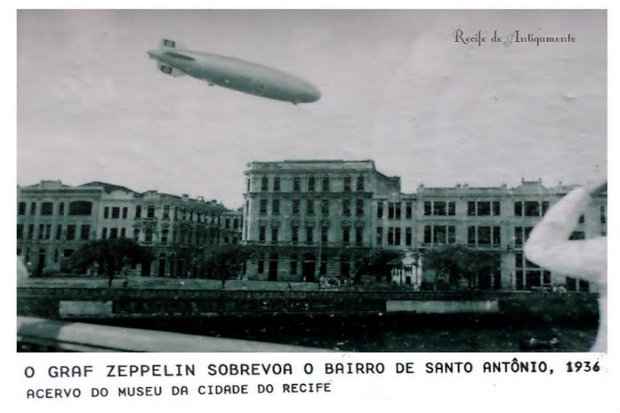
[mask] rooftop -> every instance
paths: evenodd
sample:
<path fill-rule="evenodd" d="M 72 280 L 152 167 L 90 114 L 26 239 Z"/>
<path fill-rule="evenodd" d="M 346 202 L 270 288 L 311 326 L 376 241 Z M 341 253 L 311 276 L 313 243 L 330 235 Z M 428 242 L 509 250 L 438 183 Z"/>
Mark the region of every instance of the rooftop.
<path fill-rule="evenodd" d="M 78 186 L 81 187 L 102 187 L 106 193 L 110 193 L 117 190 L 138 194 L 137 192 L 129 188 L 119 185 L 98 181 L 92 181 Z"/>
<path fill-rule="evenodd" d="M 279 170 L 296 170 L 300 169 L 311 170 L 320 172 L 323 170 L 341 170 L 346 169 L 361 170 L 376 170 L 374 161 L 370 160 L 285 160 L 281 161 L 257 161 L 249 162 L 246 166 L 248 170 L 260 169 Z"/>
<path fill-rule="evenodd" d="M 214 199 L 206 200 L 201 196 L 193 198 L 187 194 L 177 195 L 160 192 L 156 190 L 150 190 L 143 192 L 138 192 L 130 188 L 124 186 L 106 182 L 98 181 L 93 181 L 75 186 L 64 184 L 59 180 L 44 180 L 35 184 L 24 186 L 18 186 L 18 191 L 52 191 L 60 189 L 64 191 L 87 191 L 99 193 L 103 192 L 107 194 L 110 194 L 116 191 L 120 191 L 128 194 L 133 198 L 145 198 L 162 197 L 169 198 L 181 201 L 197 202 L 209 206 L 229 210 L 220 202 Z"/>

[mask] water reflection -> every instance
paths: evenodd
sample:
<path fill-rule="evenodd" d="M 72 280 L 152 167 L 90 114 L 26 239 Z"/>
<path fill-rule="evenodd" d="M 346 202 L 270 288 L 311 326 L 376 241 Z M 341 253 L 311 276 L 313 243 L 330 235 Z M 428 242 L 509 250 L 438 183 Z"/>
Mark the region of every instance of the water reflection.
<path fill-rule="evenodd" d="M 460 317 L 370 316 L 308 316 L 274 315 L 249 318 L 233 317 L 223 317 L 208 319 L 113 320 L 106 321 L 97 320 L 93 322 L 208 336 L 234 338 L 357 352 L 504 352 L 537 351 L 588 352 L 596 337 L 597 327 L 588 322 L 578 323 L 512 320 L 508 324 L 505 318 L 491 317 Z"/>

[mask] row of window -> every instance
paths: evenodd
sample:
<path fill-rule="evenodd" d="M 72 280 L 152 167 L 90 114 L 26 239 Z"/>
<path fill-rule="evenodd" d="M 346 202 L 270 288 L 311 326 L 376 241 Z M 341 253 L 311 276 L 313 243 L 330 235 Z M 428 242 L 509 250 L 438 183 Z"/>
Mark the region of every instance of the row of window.
<path fill-rule="evenodd" d="M 306 192 L 316 192 L 320 185 L 320 190 L 323 192 L 331 192 L 331 181 L 330 177 L 321 177 L 319 178 L 312 176 L 303 179 L 305 185 L 303 185 Z M 270 187 L 270 178 L 264 175 L 260 180 L 260 190 L 263 192 L 267 192 L 271 190 L 274 192 L 282 192 L 282 183 L 281 177 L 277 176 L 273 177 L 272 184 Z M 292 192 L 302 192 L 302 177 L 297 176 L 292 178 Z M 343 178 L 343 192 L 352 192 L 353 177 L 347 176 Z M 355 180 L 355 191 L 365 191 L 365 180 L 364 176 L 358 176 Z M 247 184 L 247 192 L 251 192 L 250 184 L 250 180 L 248 177 Z"/>
<path fill-rule="evenodd" d="M 501 226 L 468 226 L 468 238 L 467 242 L 469 246 L 501 246 Z"/>
<path fill-rule="evenodd" d="M 424 244 L 454 244 L 456 241 L 456 231 L 455 226 L 451 225 L 424 225 L 424 236 L 423 240 Z"/>
<path fill-rule="evenodd" d="M 173 237 L 173 242 L 177 241 L 182 244 L 193 242 L 199 246 L 211 240 L 206 232 L 194 232 L 193 234 L 189 231 L 178 231 L 177 237 Z M 126 238 L 126 228 L 106 227 L 102 227 L 101 239 L 109 239 Z M 153 243 L 155 234 L 152 228 L 147 227 L 144 231 L 144 237 L 142 241 L 147 244 Z M 170 229 L 162 229 L 160 233 L 159 242 L 164 245 L 168 243 L 170 236 Z M 133 228 L 133 239 L 140 242 L 141 233 L 142 231 L 138 228 Z"/>
<path fill-rule="evenodd" d="M 209 245 L 215 243 L 218 237 L 218 234 L 212 231 L 194 231 L 186 230 L 170 231 L 167 229 L 162 229 L 159 235 L 159 243 L 166 246 L 169 242 L 176 243 L 183 245 L 189 245 L 189 244 L 198 246 Z M 144 236 L 142 240 L 143 243 L 148 244 L 156 242 L 154 230 L 148 227 L 144 229 Z M 133 231 L 133 236 L 136 241 L 141 241 L 141 233 L 140 229 L 136 228 Z M 223 239 L 225 243 L 228 243 L 229 238 L 226 234 Z"/>
<path fill-rule="evenodd" d="M 199 212 L 197 212 L 192 209 L 174 207 L 173 211 L 174 219 L 183 221 L 188 220 L 192 222 L 207 223 L 211 224 L 220 223 L 220 217 Z M 126 219 L 128 215 L 128 207 L 110 207 L 106 206 L 104 209 L 104 219 Z M 225 228 L 230 228 L 232 222 L 232 228 L 239 229 L 239 219 L 224 218 Z M 147 205 L 145 218 L 150 219 L 156 218 L 156 207 L 153 205 Z M 171 208 L 170 205 L 164 205 L 162 209 L 162 220 L 166 220 L 170 219 Z M 141 205 L 136 205 L 134 219 L 139 219 L 143 218 L 143 210 Z"/>
<path fill-rule="evenodd" d="M 402 208 L 401 206 L 401 202 L 387 202 L 387 219 L 392 220 L 401 220 L 401 212 Z M 405 219 L 412 219 L 413 213 L 413 203 L 409 201 L 405 202 Z M 379 201 L 377 205 L 377 219 L 383 219 L 384 215 L 384 202 Z"/>
<path fill-rule="evenodd" d="M 467 201 L 467 216 L 501 216 L 501 201 Z M 518 216 L 535 217 L 544 215 L 549 207 L 549 201 L 544 201 L 540 202 L 536 201 L 518 201 L 514 203 L 514 215 Z M 424 201 L 424 216 L 456 216 L 456 205 L 455 201 Z M 604 204 L 600 206 L 600 223 L 606 224 L 606 208 Z M 378 218 L 382 218 L 383 214 L 383 206 L 381 201 L 378 205 Z M 407 202 L 407 218 L 411 218 L 411 203 Z M 579 223 L 584 223 L 585 219 L 584 215 L 580 215 Z M 400 208 L 400 203 L 397 203 L 397 208 Z M 399 218 L 400 214 L 397 210 L 397 215 Z"/>
<path fill-rule="evenodd" d="M 404 228 L 404 241 L 401 235 L 403 230 L 399 227 L 376 227 L 376 242 L 378 246 L 383 246 L 385 237 L 387 240 L 387 246 L 399 246 L 403 245 L 403 240 L 405 246 L 413 246 L 413 231 L 411 227 Z M 348 245 L 353 243 L 358 246 L 362 246 L 364 242 L 364 234 L 363 227 L 357 227 L 343 226 L 341 229 L 341 237 L 339 241 L 344 245 Z M 300 235 L 301 227 L 293 225 L 290 232 L 291 235 L 290 240 L 292 244 L 296 244 L 300 242 Z M 305 243 L 314 243 L 315 230 L 313 226 L 304 227 Z M 270 229 L 270 243 L 276 243 L 282 241 L 280 238 L 280 230 L 277 226 Z M 320 239 L 322 243 L 330 242 L 329 235 L 329 227 L 325 226 L 320 226 Z M 259 242 L 267 242 L 267 237 L 268 231 L 266 226 L 259 226 Z"/>
<path fill-rule="evenodd" d="M 468 226 L 467 231 L 467 244 L 471 246 L 500 246 L 502 242 L 501 239 L 501 226 Z M 455 226 L 449 225 L 424 225 L 424 244 L 452 244 L 456 243 L 456 231 Z M 524 227 L 523 226 L 514 227 L 514 237 L 515 247 L 519 248 L 522 247 L 529 237 L 533 227 L 529 226 Z M 574 231 L 569 238 L 573 240 L 585 239 L 585 233 L 582 231 Z"/>
<path fill-rule="evenodd" d="M 128 207 L 112 207 L 104 206 L 104 220 L 109 218 L 114 219 L 127 219 L 128 215 Z M 135 218 L 140 218 L 141 212 L 141 206 L 136 206 L 135 214 Z M 154 216 L 154 207 L 149 207 L 150 216 L 148 217 L 153 218 Z"/>
<path fill-rule="evenodd" d="M 467 201 L 467 216 L 501 216 L 501 201 Z M 424 201 L 424 216 L 456 216 L 456 201 Z M 525 216 L 539 216 L 539 212 L 540 202 L 520 201 L 515 202 L 515 216 L 523 216 L 525 210 Z M 548 206 L 549 202 L 545 201 L 542 204 L 543 216 Z"/>
<path fill-rule="evenodd" d="M 78 225 L 74 224 L 68 224 L 65 229 L 61 224 L 57 225 L 53 229 L 51 224 L 39 224 L 35 235 L 35 224 L 29 224 L 25 227 L 24 224 L 17 224 L 17 239 L 20 240 L 26 239 L 27 240 L 51 240 L 53 239 L 58 241 L 63 240 L 69 241 L 78 240 L 89 240 L 91 232 L 91 225 L 87 224 L 82 224 L 79 228 L 79 235 L 78 232 Z"/>
<path fill-rule="evenodd" d="M 467 231 L 467 244 L 470 246 L 497 246 L 501 245 L 501 226 L 468 226 Z M 423 239 L 424 244 L 456 244 L 456 227 L 452 225 L 425 225 Z"/>
<path fill-rule="evenodd" d="M 467 245 L 472 246 L 502 246 L 501 226 L 467 226 Z M 440 225 L 432 224 L 423 226 L 423 244 L 456 244 L 456 227 L 452 225 Z M 529 226 L 516 226 L 514 230 L 514 240 L 516 248 L 521 248 L 527 240 L 533 227 Z M 401 246 L 401 227 L 387 227 L 387 246 Z M 385 232 L 384 227 L 376 227 L 376 246 L 384 246 Z M 404 246 L 411 246 L 413 242 L 413 232 L 411 227 L 405 227 Z M 351 227 L 345 226 L 342 229 L 342 242 L 346 244 L 350 243 Z M 306 243 L 314 243 L 314 226 L 306 226 Z M 291 241 L 295 243 L 299 242 L 299 226 L 291 226 Z M 259 242 L 267 242 L 267 226 L 259 226 Z M 356 244 L 363 244 L 363 227 L 355 227 Z M 279 228 L 274 226 L 271 230 L 271 242 L 279 242 Z M 321 226 L 321 242 L 328 242 L 328 226 Z M 585 239 L 585 233 L 581 231 L 575 231 L 570 236 L 571 240 Z"/>
<path fill-rule="evenodd" d="M 467 216 L 501 216 L 501 206 L 500 201 L 468 201 Z"/>
<path fill-rule="evenodd" d="M 518 269 L 515 273 L 515 289 L 520 290 L 543 287 L 551 287 L 551 272 L 544 270 L 530 270 Z"/>
<path fill-rule="evenodd" d="M 387 246 L 401 246 L 401 227 L 387 227 Z M 376 227 L 376 240 L 377 246 L 384 246 L 384 227 Z M 411 227 L 406 227 L 405 230 L 404 246 L 411 246 L 413 242 L 413 233 Z"/>
<path fill-rule="evenodd" d="M 543 216 L 549 208 L 549 201 L 543 201 L 542 202 L 536 201 L 518 201 L 514 203 L 514 215 L 517 216 L 529 216 L 527 217 Z"/>
<path fill-rule="evenodd" d="M 68 216 L 90 216 L 92 212 L 92 202 L 86 201 L 73 201 L 69 203 L 68 210 Z M 42 216 L 50 216 L 54 215 L 54 202 L 46 201 L 39 204 L 36 202 L 30 202 L 29 215 L 34 216 L 38 214 Z M 27 203 L 22 201 L 18 203 L 18 216 L 25 216 L 28 211 Z M 61 216 L 65 215 L 65 202 L 59 202 L 56 207 L 57 215 Z"/>
<path fill-rule="evenodd" d="M 302 274 L 306 277 L 308 281 L 313 280 L 316 270 L 317 260 L 313 255 L 309 256 L 301 256 L 294 254 L 288 257 L 289 269 L 289 275 L 295 275 Z M 262 274 L 268 271 L 269 276 L 269 280 L 277 280 L 279 270 L 280 258 L 276 252 L 267 256 L 259 256 L 257 260 L 257 273 Z M 351 259 L 348 255 L 339 256 L 340 276 L 346 278 L 351 277 Z M 318 272 L 319 276 L 323 276 L 327 274 L 327 268 L 328 262 L 327 258 L 324 254 L 318 261 Z"/>
<path fill-rule="evenodd" d="M 364 241 L 364 236 L 363 227 L 355 227 L 343 226 L 341 230 L 341 236 L 340 241 L 345 245 L 354 243 L 358 246 L 362 246 Z M 304 235 L 304 243 L 311 244 L 315 242 L 315 230 L 314 226 L 307 226 L 303 228 L 303 234 L 301 226 L 296 225 L 291 225 L 290 230 L 290 243 L 295 244 L 300 243 L 300 235 Z M 329 226 L 321 226 L 319 230 L 319 238 L 321 243 L 326 243 L 330 242 L 329 235 Z M 277 226 L 270 229 L 270 242 L 273 243 L 284 241 L 280 236 L 280 230 Z M 259 226 L 259 242 L 263 243 L 267 242 L 267 226 Z"/>
<path fill-rule="evenodd" d="M 501 216 L 501 205 L 499 201 L 468 201 L 467 216 Z M 455 216 L 455 201 L 424 201 L 424 216 Z M 515 203 L 515 216 L 539 216 L 539 212 L 546 213 L 548 202 L 541 202 L 520 201 Z M 379 201 L 377 205 L 377 218 L 382 220 L 386 214 L 387 219 L 401 220 L 402 202 L 385 202 Z M 281 215 L 281 199 L 272 199 L 271 204 L 272 215 Z M 305 199 L 306 215 L 315 215 L 315 199 Z M 320 203 L 321 216 L 329 216 L 330 210 L 330 201 L 324 198 Z M 342 215 L 351 216 L 351 200 L 345 198 L 342 202 Z M 413 219 L 413 203 L 409 201 L 404 203 L 405 219 Z M 292 215 L 299 215 L 301 207 L 301 199 L 292 199 Z M 364 199 L 355 200 L 356 214 L 361 217 L 364 213 Z M 260 199 L 260 215 L 268 215 L 268 199 Z M 601 223 L 606 223 L 605 206 L 601 205 Z M 585 222 L 585 216 L 581 215 L 579 220 L 580 224 Z M 541 206 L 540 211 L 537 206 Z"/>
<path fill-rule="evenodd" d="M 424 216 L 455 216 L 455 201 L 424 201 Z"/>
<path fill-rule="evenodd" d="M 281 209 L 282 200 L 278 199 L 271 199 L 271 215 L 276 216 L 281 215 L 282 207 Z M 313 216 L 316 214 L 315 205 L 315 200 L 311 199 L 305 199 L 305 216 Z M 348 199 L 344 199 L 342 202 L 342 207 L 341 211 L 342 215 L 348 217 L 352 215 L 352 201 Z M 330 216 L 330 205 L 329 200 L 325 199 L 320 201 L 320 215 L 326 217 Z M 301 212 L 301 206 L 302 204 L 300 199 L 293 199 L 291 202 L 291 215 L 298 216 Z M 357 199 L 355 202 L 355 215 L 359 217 L 364 215 L 364 199 Z M 259 205 L 259 214 L 263 216 L 267 215 L 269 202 L 267 199 L 261 199 Z"/>
<path fill-rule="evenodd" d="M 173 212 L 175 220 L 179 219 L 214 224 L 220 224 L 220 218 L 216 216 L 205 214 L 189 209 L 175 207 Z M 94 203 L 88 201 L 71 201 L 68 207 L 68 216 L 91 216 Z M 40 203 L 30 202 L 29 216 L 53 216 L 55 208 L 53 202 L 48 201 Z M 104 219 L 128 219 L 128 207 L 105 206 L 103 211 Z M 226 218 L 224 221 L 226 228 L 238 229 L 241 221 L 237 218 Z M 28 211 L 27 202 L 18 202 L 18 216 L 25 216 Z M 144 217 L 151 219 L 156 217 L 156 208 L 152 205 L 148 205 Z M 65 216 L 65 202 L 60 202 L 56 204 L 56 215 L 61 216 Z M 162 220 L 170 219 L 171 206 L 165 204 L 163 207 Z M 143 209 L 141 205 L 136 205 L 134 212 L 134 218 L 139 219 L 143 218 Z"/>
<path fill-rule="evenodd" d="M 65 225 L 59 224 L 54 227 L 50 224 L 40 224 L 37 226 L 30 224 L 26 226 L 23 224 L 17 224 L 17 240 L 41 240 L 72 241 L 76 240 L 85 241 L 92 239 L 94 234 L 91 234 L 91 225 L 87 224 L 78 225 L 74 224 Z M 200 246 L 207 243 L 211 243 L 217 238 L 217 234 L 210 233 L 205 231 L 178 231 L 178 241 L 183 244 L 186 243 L 194 243 Z M 126 228 L 106 227 L 102 227 L 101 239 L 114 239 L 127 237 Z M 151 228 L 147 228 L 144 232 L 144 238 L 143 242 L 148 243 L 153 242 L 154 233 Z M 161 232 L 160 242 L 167 245 L 169 238 L 169 230 L 164 228 Z M 136 241 L 140 240 L 141 229 L 135 228 L 133 231 L 133 237 Z M 235 243 L 239 238 L 232 236 L 231 240 Z M 224 235 L 224 243 L 228 243 L 228 236 Z"/>

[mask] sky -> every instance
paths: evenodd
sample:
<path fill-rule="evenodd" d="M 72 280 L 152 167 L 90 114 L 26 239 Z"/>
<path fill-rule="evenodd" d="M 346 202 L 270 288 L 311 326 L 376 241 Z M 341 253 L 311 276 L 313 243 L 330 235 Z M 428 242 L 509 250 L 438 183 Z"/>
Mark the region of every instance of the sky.
<path fill-rule="evenodd" d="M 241 206 L 246 164 L 252 161 L 274 161 L 288 159 L 373 159 L 381 172 L 402 177 L 402 192 L 414 192 L 419 184 L 431 186 L 519 184 L 522 180 L 542 179 L 544 184 L 584 183 L 607 170 L 606 103 L 606 14 L 601 11 L 105 11 L 22 11 L 18 11 L 18 49 L 17 184 L 26 186 L 44 179 L 59 179 L 71 186 L 95 180 L 119 184 L 138 191 L 155 190 L 220 200 L 230 207 Z M 173 39 L 190 49 L 232 56 L 278 68 L 308 80 L 320 89 L 323 97 L 318 102 L 297 105 L 265 99 L 219 87 L 188 77 L 172 78 L 158 71 L 145 52 L 156 47 L 162 37 Z M 503 39 L 513 32 L 563 36 L 570 32 L 576 42 L 541 44 L 489 41 L 495 29 Z M 480 30 L 488 42 L 465 45 L 455 41 L 458 28 L 470 37 Z"/>

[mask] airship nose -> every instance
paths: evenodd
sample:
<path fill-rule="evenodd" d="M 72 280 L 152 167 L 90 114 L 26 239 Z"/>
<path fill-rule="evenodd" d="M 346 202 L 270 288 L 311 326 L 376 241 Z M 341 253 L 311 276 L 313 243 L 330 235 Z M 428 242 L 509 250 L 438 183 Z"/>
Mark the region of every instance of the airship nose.
<path fill-rule="evenodd" d="M 321 97 L 321 93 L 318 88 L 313 85 L 309 84 L 307 84 L 305 88 L 304 95 L 304 101 L 307 102 L 314 102 L 320 99 Z"/>
<path fill-rule="evenodd" d="M 313 86 L 312 87 L 311 97 L 314 99 L 311 101 L 318 101 L 321 97 L 322 96 L 321 93 L 318 88 L 317 88 Z"/>

